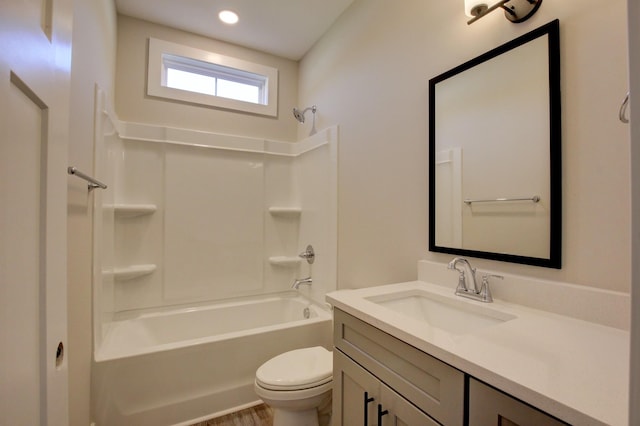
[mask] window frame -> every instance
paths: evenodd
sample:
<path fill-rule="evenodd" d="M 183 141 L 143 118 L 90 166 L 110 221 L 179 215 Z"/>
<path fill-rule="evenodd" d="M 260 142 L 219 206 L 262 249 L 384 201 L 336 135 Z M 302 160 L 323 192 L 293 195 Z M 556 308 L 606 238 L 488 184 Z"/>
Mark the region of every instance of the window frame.
<path fill-rule="evenodd" d="M 147 95 L 157 97 L 226 109 L 276 117 L 278 108 L 278 70 L 275 68 L 203 50 L 149 37 L 149 45 L 147 85 Z M 263 104 L 243 101 L 207 94 L 167 87 L 167 64 L 173 64 L 175 69 L 190 72 L 197 70 L 197 74 L 215 76 L 225 75 L 224 80 L 252 85 L 260 80 L 252 75 L 264 76 L 264 82 L 260 95 L 260 100 Z M 207 63 L 212 65 L 211 70 L 206 67 Z"/>

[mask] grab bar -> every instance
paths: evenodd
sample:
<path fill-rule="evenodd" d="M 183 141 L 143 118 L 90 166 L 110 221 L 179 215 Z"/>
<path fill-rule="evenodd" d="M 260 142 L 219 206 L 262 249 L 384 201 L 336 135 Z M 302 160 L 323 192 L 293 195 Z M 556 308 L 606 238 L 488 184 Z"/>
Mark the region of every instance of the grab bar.
<path fill-rule="evenodd" d="M 88 187 L 89 191 L 90 191 L 96 188 L 106 189 L 107 185 L 84 173 L 80 171 L 75 167 L 69 166 L 67 170 L 69 175 L 74 175 L 85 180 L 89 182 Z"/>
<path fill-rule="evenodd" d="M 536 195 L 535 196 L 526 198 L 506 198 L 484 199 L 465 199 L 464 202 L 465 204 L 469 205 L 473 203 L 496 202 L 522 201 L 531 201 L 537 204 L 540 200 L 540 196 Z"/>

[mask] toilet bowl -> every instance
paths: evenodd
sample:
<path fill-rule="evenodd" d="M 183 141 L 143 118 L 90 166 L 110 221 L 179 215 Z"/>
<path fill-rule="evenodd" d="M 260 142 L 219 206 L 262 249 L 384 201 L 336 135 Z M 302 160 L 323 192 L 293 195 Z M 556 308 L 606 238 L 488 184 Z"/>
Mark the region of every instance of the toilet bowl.
<path fill-rule="evenodd" d="M 289 351 L 279 355 L 269 360 L 257 369 L 254 388 L 257 395 L 268 405 L 272 408 L 274 417 L 274 426 L 322 426 L 328 424 L 330 419 L 332 380 L 332 353 L 320 346 Z"/>

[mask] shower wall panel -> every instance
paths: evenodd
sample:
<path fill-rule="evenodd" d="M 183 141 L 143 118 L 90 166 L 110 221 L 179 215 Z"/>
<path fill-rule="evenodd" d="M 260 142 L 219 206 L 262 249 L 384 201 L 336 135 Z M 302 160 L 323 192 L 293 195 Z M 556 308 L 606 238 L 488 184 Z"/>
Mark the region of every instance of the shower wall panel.
<path fill-rule="evenodd" d="M 264 240 L 265 244 L 264 260 L 265 268 L 264 285 L 265 292 L 275 292 L 285 290 L 289 288 L 294 279 L 298 278 L 300 273 L 300 265 L 291 266 L 275 265 L 269 262 L 269 258 L 273 256 L 294 256 L 300 252 L 299 235 L 300 220 L 296 217 L 272 215 L 268 208 L 300 208 L 299 199 L 295 198 L 293 190 L 294 182 L 294 165 L 297 158 L 283 156 L 265 155 L 265 205 L 263 209 L 265 224 Z"/>
<path fill-rule="evenodd" d="M 262 154 L 208 149 L 183 146 L 166 146 L 164 187 L 165 191 L 164 256 L 164 299 L 173 301 L 209 300 L 257 293 L 262 290 L 263 275 L 264 197 L 264 163 Z"/>
<path fill-rule="evenodd" d="M 312 287 L 302 290 L 315 301 L 322 304 L 326 293 L 336 290 L 337 248 L 337 127 L 332 127 L 316 134 L 304 140 L 301 144 L 320 145 L 320 146 L 302 153 L 296 159 L 294 170 L 294 196 L 303 208 L 300 219 L 299 248 L 304 249 L 307 244 L 312 244 L 316 255 L 314 263 L 310 265 L 303 261 L 300 270 L 301 276 L 311 276 L 313 280 Z"/>
<path fill-rule="evenodd" d="M 111 321 L 116 310 L 115 303 L 115 278 L 113 272 L 116 264 L 115 253 L 115 195 L 118 190 L 118 182 L 123 166 L 123 154 L 124 146 L 116 128 L 117 120 L 108 113 L 107 102 L 103 91 L 96 86 L 94 112 L 95 127 L 94 174 L 102 181 L 108 184 L 107 189 L 92 191 L 94 204 L 93 239 L 93 286 L 94 344 L 99 347 L 104 331 L 104 325 Z"/>
<path fill-rule="evenodd" d="M 163 304 L 162 287 L 162 262 L 164 238 L 163 234 L 164 196 L 163 182 L 164 176 L 164 150 L 162 145 L 148 141 L 124 140 L 120 167 L 116 175 L 115 256 L 116 270 L 139 265 L 153 265 L 157 268 L 154 272 L 131 279 L 116 278 L 114 289 L 115 312 L 157 306 Z M 153 214 L 125 215 L 118 213 L 117 206 L 139 206 L 141 205 L 154 205 L 157 209 Z"/>
<path fill-rule="evenodd" d="M 96 346 L 100 345 L 102 330 L 116 315 L 129 311 L 160 308 L 183 303 L 198 303 L 243 296 L 273 293 L 289 290 L 294 279 L 311 275 L 314 281 L 312 288 L 300 288 L 301 292 L 322 303 L 326 292 L 335 289 L 336 272 L 337 128 L 327 129 L 296 144 L 118 122 L 113 128 L 98 136 L 96 167 L 109 183 L 109 189 L 96 193 L 96 213 L 101 215 L 95 226 L 94 305 L 96 309 Z M 296 255 L 312 244 L 318 254 L 315 265 L 309 265 Z"/>
<path fill-rule="evenodd" d="M 103 300 L 101 312 L 104 322 L 110 321 L 115 310 L 114 303 L 114 276 L 109 272 L 114 270 L 116 264 L 115 255 L 115 240 L 114 209 L 107 207 L 115 205 L 116 179 L 117 170 L 121 165 L 120 159 L 122 158 L 123 144 L 117 133 L 104 134 L 103 154 L 106 161 L 96 163 L 96 175 L 101 177 L 110 184 L 106 190 L 100 191 L 94 191 L 94 198 L 96 212 L 101 213 L 96 219 L 94 234 L 101 237 L 95 238 L 94 256 L 97 262 L 94 274 L 101 282 L 102 286 L 96 286 L 94 297 Z M 108 208 L 100 208 L 104 205 Z"/>

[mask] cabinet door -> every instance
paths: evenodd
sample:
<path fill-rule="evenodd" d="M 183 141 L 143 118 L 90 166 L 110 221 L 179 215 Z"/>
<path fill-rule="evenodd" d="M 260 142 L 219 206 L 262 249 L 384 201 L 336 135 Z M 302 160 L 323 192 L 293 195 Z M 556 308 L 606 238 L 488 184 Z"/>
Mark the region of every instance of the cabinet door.
<path fill-rule="evenodd" d="M 469 390 L 469 426 L 557 426 L 566 424 L 510 396 L 471 378 Z"/>
<path fill-rule="evenodd" d="M 333 350 L 333 412 L 332 417 L 334 426 L 372 426 L 377 424 L 377 406 L 380 402 L 380 382 L 373 376 L 336 349 Z"/>
<path fill-rule="evenodd" d="M 439 426 L 439 424 L 419 409 L 393 390 L 385 385 L 381 383 L 381 401 L 380 408 L 376 403 L 376 417 L 380 417 L 380 422 L 375 424 L 381 426 Z M 380 414 L 385 413 L 384 415 L 379 415 L 378 410 L 382 410 Z"/>

